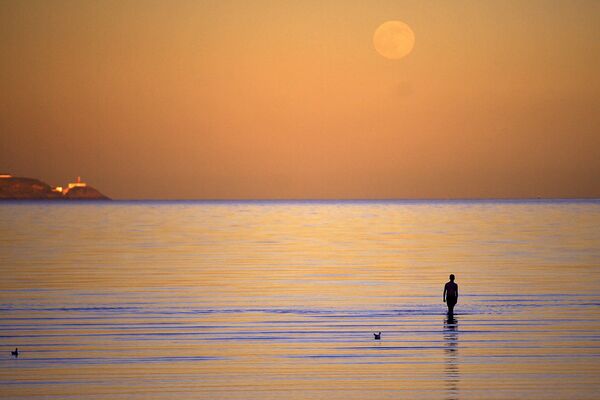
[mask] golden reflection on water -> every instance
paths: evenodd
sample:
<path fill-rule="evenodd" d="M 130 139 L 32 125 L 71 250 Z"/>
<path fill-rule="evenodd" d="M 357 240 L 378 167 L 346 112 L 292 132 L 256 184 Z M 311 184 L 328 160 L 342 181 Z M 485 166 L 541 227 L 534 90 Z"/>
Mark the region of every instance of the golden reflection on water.
<path fill-rule="evenodd" d="M 3 398 L 39 397 L 158 398 L 374 398 L 488 399 L 521 398 L 593 398 L 598 391 L 600 320 L 600 202 L 141 202 L 88 204 L 8 203 L 0 206 L 0 318 L 0 349 L 0 392 Z M 446 318 L 442 295 L 443 285 L 452 271 L 462 292 L 453 318 Z M 15 346 L 22 352 L 17 360 L 8 356 Z M 374 341 L 372 333 L 382 331 L 382 341 Z"/>

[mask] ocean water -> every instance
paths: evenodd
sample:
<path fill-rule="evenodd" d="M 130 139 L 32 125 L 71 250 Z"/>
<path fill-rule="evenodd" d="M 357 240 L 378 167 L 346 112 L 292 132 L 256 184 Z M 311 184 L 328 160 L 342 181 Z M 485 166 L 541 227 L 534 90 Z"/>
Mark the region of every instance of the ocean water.
<path fill-rule="evenodd" d="M 155 202 L 59 203 L 1 203 L 0 213 L 0 397 L 4 399 L 34 398 L 53 399 L 87 398 L 100 399 L 398 399 L 591 399 L 600 397 L 600 201 L 580 201 Z M 453 319 L 446 316 L 441 292 L 450 272 L 455 274 L 461 293 Z M 16 346 L 21 353 L 17 359 L 9 354 Z M 382 340 L 375 341 L 372 333 L 382 331 Z"/>

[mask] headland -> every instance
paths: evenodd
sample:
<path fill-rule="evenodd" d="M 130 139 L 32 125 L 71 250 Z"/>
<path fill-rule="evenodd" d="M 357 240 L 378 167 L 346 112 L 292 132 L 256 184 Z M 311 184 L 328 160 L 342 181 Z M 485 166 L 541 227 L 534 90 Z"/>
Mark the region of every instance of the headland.
<path fill-rule="evenodd" d="M 38 179 L 23 177 L 15 177 L 9 174 L 0 174 L 0 200 L 109 200 L 111 199 L 83 181 L 78 177 L 76 182 L 70 183 L 65 187 L 59 186 L 53 187 Z"/>

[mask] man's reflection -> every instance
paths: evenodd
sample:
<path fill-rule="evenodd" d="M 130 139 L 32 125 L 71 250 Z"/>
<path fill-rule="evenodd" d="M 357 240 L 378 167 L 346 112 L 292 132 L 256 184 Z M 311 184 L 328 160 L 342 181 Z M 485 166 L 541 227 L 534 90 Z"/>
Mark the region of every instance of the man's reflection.
<path fill-rule="evenodd" d="M 449 315 L 444 321 L 444 333 L 445 346 L 444 350 L 445 354 L 445 375 L 447 398 L 449 400 L 457 400 L 459 397 L 459 390 L 458 386 L 460 376 L 458 358 L 458 321 L 453 315 Z"/>

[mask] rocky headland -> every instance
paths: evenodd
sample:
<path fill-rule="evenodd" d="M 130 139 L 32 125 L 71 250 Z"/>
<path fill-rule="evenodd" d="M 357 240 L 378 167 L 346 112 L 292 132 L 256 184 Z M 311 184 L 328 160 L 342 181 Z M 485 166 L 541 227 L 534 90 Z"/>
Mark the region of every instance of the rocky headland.
<path fill-rule="evenodd" d="M 84 183 L 78 178 L 77 183 L 71 183 L 64 189 L 61 187 L 53 187 L 38 179 L 22 177 L 14 177 L 6 174 L 0 175 L 0 200 L 109 200 L 111 199 L 94 188 Z"/>

